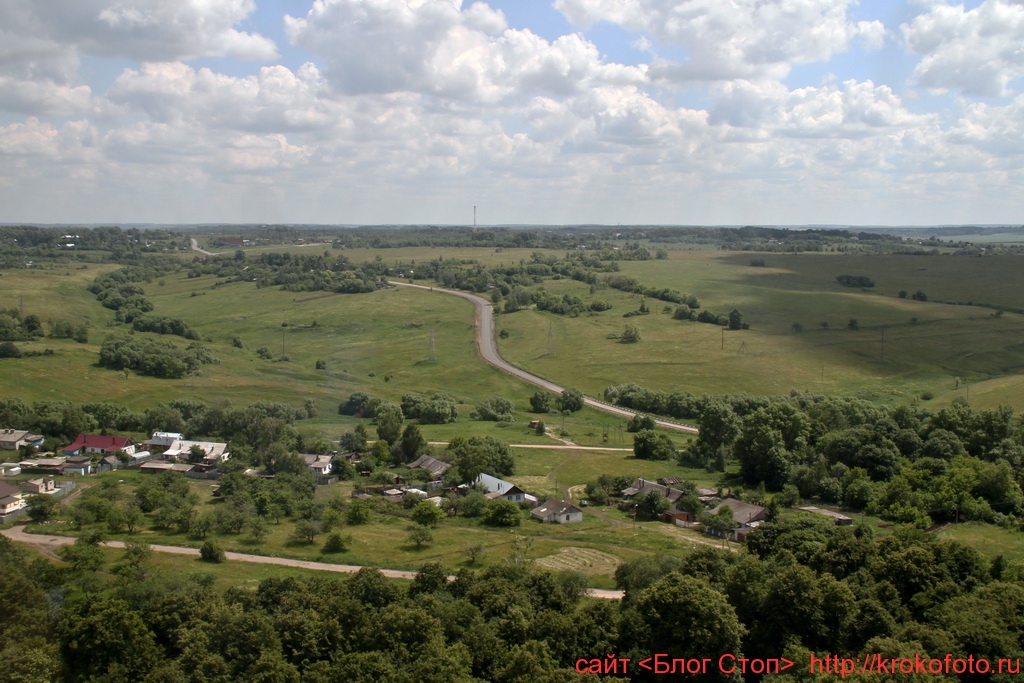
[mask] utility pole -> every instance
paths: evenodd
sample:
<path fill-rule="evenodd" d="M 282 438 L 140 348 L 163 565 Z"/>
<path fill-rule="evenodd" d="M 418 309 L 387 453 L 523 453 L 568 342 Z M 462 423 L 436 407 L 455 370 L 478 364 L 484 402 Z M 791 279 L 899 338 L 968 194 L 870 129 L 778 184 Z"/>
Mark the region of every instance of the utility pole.
<path fill-rule="evenodd" d="M 724 350 L 724 336 L 725 328 L 724 326 L 720 329 L 722 330 L 721 335 L 721 350 Z"/>
<path fill-rule="evenodd" d="M 282 329 L 282 349 L 281 353 L 283 357 L 285 353 L 285 331 L 286 330 Z"/>
<path fill-rule="evenodd" d="M 884 332 L 885 330 L 884 326 L 881 330 L 881 360 L 884 361 Z"/>
<path fill-rule="evenodd" d="M 475 204 L 473 207 L 473 224 L 474 230 L 477 226 L 477 207 Z"/>

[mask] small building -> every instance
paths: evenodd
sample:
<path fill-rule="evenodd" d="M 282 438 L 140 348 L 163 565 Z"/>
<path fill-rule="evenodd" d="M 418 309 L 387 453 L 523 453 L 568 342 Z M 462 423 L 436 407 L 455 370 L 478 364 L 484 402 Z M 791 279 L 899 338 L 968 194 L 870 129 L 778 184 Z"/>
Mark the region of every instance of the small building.
<path fill-rule="evenodd" d="M 333 468 L 332 463 L 332 456 L 326 455 L 304 454 L 302 456 L 310 470 L 319 478 L 326 477 L 331 473 Z"/>
<path fill-rule="evenodd" d="M 446 471 L 450 468 L 450 464 L 428 455 L 422 455 L 406 466 L 411 469 L 424 469 L 430 472 L 432 480 L 441 479 Z"/>
<path fill-rule="evenodd" d="M 678 524 L 678 522 L 691 523 L 695 521 L 694 515 L 688 511 L 674 510 L 666 510 L 661 513 L 661 521 L 667 523 L 682 526 L 682 524 Z"/>
<path fill-rule="evenodd" d="M 525 501 L 526 493 L 518 487 L 511 483 L 486 474 L 481 473 L 474 482 L 474 484 L 483 486 L 488 492 L 485 496 L 489 499 L 495 499 L 500 498 L 514 502 L 521 503 Z"/>
<path fill-rule="evenodd" d="M 178 460 L 189 461 L 191 457 L 191 449 L 196 446 L 204 452 L 202 460 L 203 464 L 215 465 L 228 459 L 230 455 L 227 451 L 227 444 L 220 442 L 203 442 L 178 439 L 169 446 L 163 453 L 163 457 L 170 460 Z"/>
<path fill-rule="evenodd" d="M 41 477 L 26 481 L 21 483 L 20 490 L 23 493 L 33 495 L 55 495 L 58 491 L 54 479 L 49 477 Z"/>
<path fill-rule="evenodd" d="M 168 432 L 162 432 L 158 431 L 153 433 L 149 440 L 142 445 L 150 450 L 157 451 L 164 451 L 177 441 L 184 439 L 184 435 L 180 433 Z"/>
<path fill-rule="evenodd" d="M 7 515 L 25 508 L 26 504 L 22 490 L 10 484 L 0 482 L 0 515 Z"/>
<path fill-rule="evenodd" d="M 813 506 L 798 507 L 800 510 L 815 514 L 823 515 L 832 518 L 835 524 L 841 526 L 845 526 L 852 525 L 853 519 L 834 511 Z"/>
<path fill-rule="evenodd" d="M 92 462 L 92 458 L 86 454 L 68 457 L 61 469 L 63 474 L 76 474 L 84 476 L 95 472 Z M 114 456 L 106 456 L 109 457 L 116 457 Z"/>
<path fill-rule="evenodd" d="M 582 510 L 571 503 L 567 501 L 551 498 L 538 507 L 531 510 L 530 516 L 541 521 L 561 524 L 579 522 L 583 522 L 583 514 Z"/>
<path fill-rule="evenodd" d="M 2 429 L 0 432 L 0 450 L 17 450 L 25 446 L 33 446 L 38 447 L 42 445 L 45 439 L 42 435 L 32 433 L 26 430 Z"/>
<path fill-rule="evenodd" d="M 621 495 L 624 500 L 634 500 L 642 497 L 653 491 L 657 492 L 670 503 L 674 505 L 677 500 L 687 494 L 684 491 L 651 481 L 643 479 L 637 479 L 632 486 L 621 491 Z"/>
<path fill-rule="evenodd" d="M 41 458 L 36 458 L 19 462 L 22 472 L 37 472 L 49 474 L 60 474 L 67 458 L 63 457 L 45 457 Z"/>
<path fill-rule="evenodd" d="M 112 455 L 110 456 L 106 456 L 98 461 L 95 466 L 96 472 L 102 472 L 115 470 L 124 467 L 126 463 L 122 463 L 118 457 Z"/>
<path fill-rule="evenodd" d="M 189 472 L 193 469 L 194 465 L 187 463 L 174 463 L 153 461 L 149 461 L 142 464 L 139 468 L 140 472 L 149 473 L 158 473 L 166 471 L 176 471 L 184 473 Z"/>
<path fill-rule="evenodd" d="M 134 453 L 135 447 L 129 438 L 117 436 L 82 434 L 78 435 L 74 442 L 62 449 L 62 453 L 66 456 L 89 454 L 114 455 L 119 450 L 129 454 Z"/>
<path fill-rule="evenodd" d="M 22 470 L 20 463 L 2 463 L 0 466 L 0 476 L 9 477 L 20 475 Z"/>
<path fill-rule="evenodd" d="M 764 521 L 767 517 L 768 511 L 766 508 L 739 500 L 734 498 L 727 498 L 714 508 L 710 510 L 710 514 L 715 515 L 724 507 L 730 508 L 733 513 L 733 518 L 737 525 L 748 525 L 754 522 Z"/>

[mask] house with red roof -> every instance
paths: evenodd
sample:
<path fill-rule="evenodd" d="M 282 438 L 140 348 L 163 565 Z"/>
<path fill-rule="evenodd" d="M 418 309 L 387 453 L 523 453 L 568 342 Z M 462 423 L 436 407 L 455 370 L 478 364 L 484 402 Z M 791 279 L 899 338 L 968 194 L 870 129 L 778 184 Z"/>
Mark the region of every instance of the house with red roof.
<path fill-rule="evenodd" d="M 83 454 L 94 454 L 111 455 L 121 450 L 130 455 L 134 453 L 135 447 L 128 437 L 99 435 L 79 434 L 74 442 L 62 449 L 62 453 L 67 456 Z"/>

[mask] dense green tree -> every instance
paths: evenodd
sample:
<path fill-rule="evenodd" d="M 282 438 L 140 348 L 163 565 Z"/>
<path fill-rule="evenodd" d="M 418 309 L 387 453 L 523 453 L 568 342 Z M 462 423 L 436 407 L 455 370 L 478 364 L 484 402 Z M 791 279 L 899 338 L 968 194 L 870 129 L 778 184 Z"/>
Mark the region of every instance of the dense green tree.
<path fill-rule="evenodd" d="M 401 409 L 398 405 L 390 403 L 384 403 L 375 410 L 376 429 L 379 439 L 385 441 L 389 446 L 398 441 L 404 419 Z"/>
<path fill-rule="evenodd" d="M 432 502 L 426 501 L 422 501 L 413 508 L 410 515 L 411 519 L 418 524 L 427 527 L 436 527 L 446 516 L 443 510 Z"/>
<path fill-rule="evenodd" d="M 585 403 L 584 396 L 581 390 L 573 387 L 570 387 L 563 390 L 557 402 L 560 411 L 577 412 L 583 409 Z"/>
<path fill-rule="evenodd" d="M 741 658 L 741 642 L 745 629 L 739 622 L 733 609 L 722 594 L 716 591 L 699 579 L 679 574 L 670 574 L 640 594 L 636 603 L 636 612 L 648 627 L 640 634 L 638 645 L 648 653 L 671 653 L 672 658 L 702 658 L 713 652 L 717 657 L 728 654 Z M 715 667 L 709 667 L 709 672 L 702 680 L 740 681 L 739 673 L 732 675 L 723 673 Z"/>
<path fill-rule="evenodd" d="M 416 425 L 411 424 L 406 426 L 402 433 L 401 444 L 401 451 L 403 462 L 408 463 L 416 459 L 427 446 L 427 442 Z"/>
<path fill-rule="evenodd" d="M 542 390 L 538 390 L 530 397 L 531 411 L 537 413 L 545 413 L 550 412 L 552 401 L 552 397 L 549 392 Z"/>
<path fill-rule="evenodd" d="M 488 502 L 484 510 L 483 519 L 484 523 L 493 526 L 513 527 L 521 525 L 522 520 L 522 516 L 518 505 L 513 502 L 499 498 Z"/>
<path fill-rule="evenodd" d="M 497 421 L 510 422 L 514 421 L 514 406 L 513 402 L 506 398 L 497 396 L 483 400 L 477 404 L 474 413 L 475 419 L 490 421 Z"/>
<path fill-rule="evenodd" d="M 676 448 L 670 437 L 662 433 L 657 433 L 650 429 L 643 429 L 634 434 L 634 454 L 636 458 L 647 460 L 670 460 L 676 453 Z"/>

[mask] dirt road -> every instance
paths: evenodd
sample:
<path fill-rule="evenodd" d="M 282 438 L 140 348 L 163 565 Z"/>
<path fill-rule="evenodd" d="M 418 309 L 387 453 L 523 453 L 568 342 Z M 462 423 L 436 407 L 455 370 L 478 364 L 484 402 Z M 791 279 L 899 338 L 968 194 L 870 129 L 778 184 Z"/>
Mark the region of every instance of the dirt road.
<path fill-rule="evenodd" d="M 355 573 L 364 567 L 355 565 L 334 564 L 231 552 L 225 552 L 227 560 L 340 573 Z M 23 525 L 18 525 L 0 532 L 12 540 L 32 546 L 44 553 L 53 556 L 53 551 L 61 546 L 74 543 L 74 537 L 25 533 Z M 158 545 L 150 545 L 152 551 L 165 553 L 198 557 L 200 552 L 196 549 L 176 546 Z M 606 599 L 622 599 L 623 591 L 591 589 L 587 593 L 592 597 Z M 410 580 L 416 577 L 416 572 L 390 569 L 379 569 L 385 577 Z M 124 548 L 125 544 L 120 541 L 106 541 L 103 546 L 113 548 Z M 456 580 L 454 576 L 449 576 L 450 581 Z"/>
<path fill-rule="evenodd" d="M 497 349 L 494 332 L 493 308 L 491 303 L 481 297 L 460 291 L 401 282 L 389 281 L 393 285 L 419 289 L 457 296 L 473 303 L 476 309 L 477 344 L 481 357 L 490 364 L 507 373 L 543 389 L 560 394 L 565 388 L 554 383 L 534 375 L 511 364 L 501 357 Z M 587 405 L 599 410 L 622 417 L 632 418 L 637 412 L 599 401 L 586 396 L 584 400 Z M 699 433 L 696 428 L 664 420 L 655 420 L 657 426 L 693 434 Z"/>

